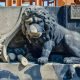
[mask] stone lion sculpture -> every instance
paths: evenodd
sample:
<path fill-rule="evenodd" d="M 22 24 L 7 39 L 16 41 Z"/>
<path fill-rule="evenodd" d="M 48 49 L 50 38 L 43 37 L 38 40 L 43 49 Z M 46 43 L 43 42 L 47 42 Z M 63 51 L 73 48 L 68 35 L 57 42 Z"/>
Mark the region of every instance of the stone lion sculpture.
<path fill-rule="evenodd" d="M 75 56 L 75 57 L 79 58 L 80 56 L 80 34 L 77 32 L 69 30 L 66 28 L 65 28 L 57 23 L 54 18 L 54 17 L 50 15 L 48 11 L 44 8 L 39 6 L 31 6 L 27 8 L 26 9 L 23 14 L 22 17 L 22 31 L 24 35 L 25 35 L 27 40 L 28 40 L 30 45 L 32 45 L 36 50 L 39 47 L 41 50 L 41 55 L 38 59 L 37 61 L 40 63 L 47 63 L 48 61 L 49 56 L 54 48 L 60 44 L 65 46 L 63 47 Z M 67 59 L 63 60 L 67 63 L 68 63 L 68 60 Z"/>

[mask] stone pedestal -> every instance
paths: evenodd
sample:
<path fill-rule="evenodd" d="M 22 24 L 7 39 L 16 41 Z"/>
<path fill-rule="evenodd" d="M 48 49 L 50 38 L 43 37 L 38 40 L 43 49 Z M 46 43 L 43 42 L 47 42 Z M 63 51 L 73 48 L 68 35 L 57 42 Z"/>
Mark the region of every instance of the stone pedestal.
<path fill-rule="evenodd" d="M 53 64 L 47 64 L 43 65 L 33 64 L 31 63 L 29 64 L 25 67 L 18 63 L 0 63 L 0 80 L 4 78 L 10 80 L 8 79 L 13 80 L 19 80 L 17 79 L 22 80 L 59 80 L 57 75 L 53 66 Z"/>

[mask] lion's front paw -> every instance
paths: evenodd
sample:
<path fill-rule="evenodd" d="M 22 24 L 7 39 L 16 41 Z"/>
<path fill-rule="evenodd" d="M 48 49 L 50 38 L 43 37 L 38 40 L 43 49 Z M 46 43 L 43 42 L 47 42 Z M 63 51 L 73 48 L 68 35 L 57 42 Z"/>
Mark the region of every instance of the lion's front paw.
<path fill-rule="evenodd" d="M 46 57 L 41 57 L 39 58 L 38 59 L 38 63 L 43 64 L 48 62 L 48 58 Z"/>

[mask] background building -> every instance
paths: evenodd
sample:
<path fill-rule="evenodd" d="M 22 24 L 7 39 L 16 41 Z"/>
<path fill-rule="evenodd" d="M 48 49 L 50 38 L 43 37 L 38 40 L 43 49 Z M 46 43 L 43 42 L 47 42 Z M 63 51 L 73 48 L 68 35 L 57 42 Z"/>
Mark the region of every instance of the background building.
<path fill-rule="evenodd" d="M 47 6 L 58 6 L 71 5 L 73 3 L 79 3 L 79 0 L 0 0 L 0 2 L 4 2 L 5 4 L 5 6 L 14 6 L 12 5 L 18 6 L 22 6 L 24 4 L 34 5 Z"/>

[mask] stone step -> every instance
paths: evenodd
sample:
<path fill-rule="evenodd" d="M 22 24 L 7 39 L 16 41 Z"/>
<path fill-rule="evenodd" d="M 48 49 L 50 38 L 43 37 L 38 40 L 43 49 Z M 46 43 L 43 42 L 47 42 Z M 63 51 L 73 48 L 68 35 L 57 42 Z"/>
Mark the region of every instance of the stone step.
<path fill-rule="evenodd" d="M 52 63 L 48 63 L 44 65 L 34 64 L 35 63 L 30 63 L 25 67 L 18 63 L 0 63 L 0 80 L 4 79 L 9 80 L 70 80 L 71 77 L 71 80 L 80 80 L 80 77 L 79 79 L 80 76 L 77 76 L 76 77 L 75 67 L 80 67 L 80 65 L 78 64 L 66 64 Z M 68 74 L 67 74 L 69 70 L 70 71 L 72 72 Z"/>
<path fill-rule="evenodd" d="M 49 64 L 41 65 L 31 63 L 29 64 L 25 67 L 18 63 L 0 63 L 0 80 L 3 78 L 6 79 L 10 78 L 10 80 L 14 79 L 13 80 L 15 79 L 16 80 L 18 79 L 21 80 L 59 80 L 57 75 L 54 69 L 53 64 Z"/>

